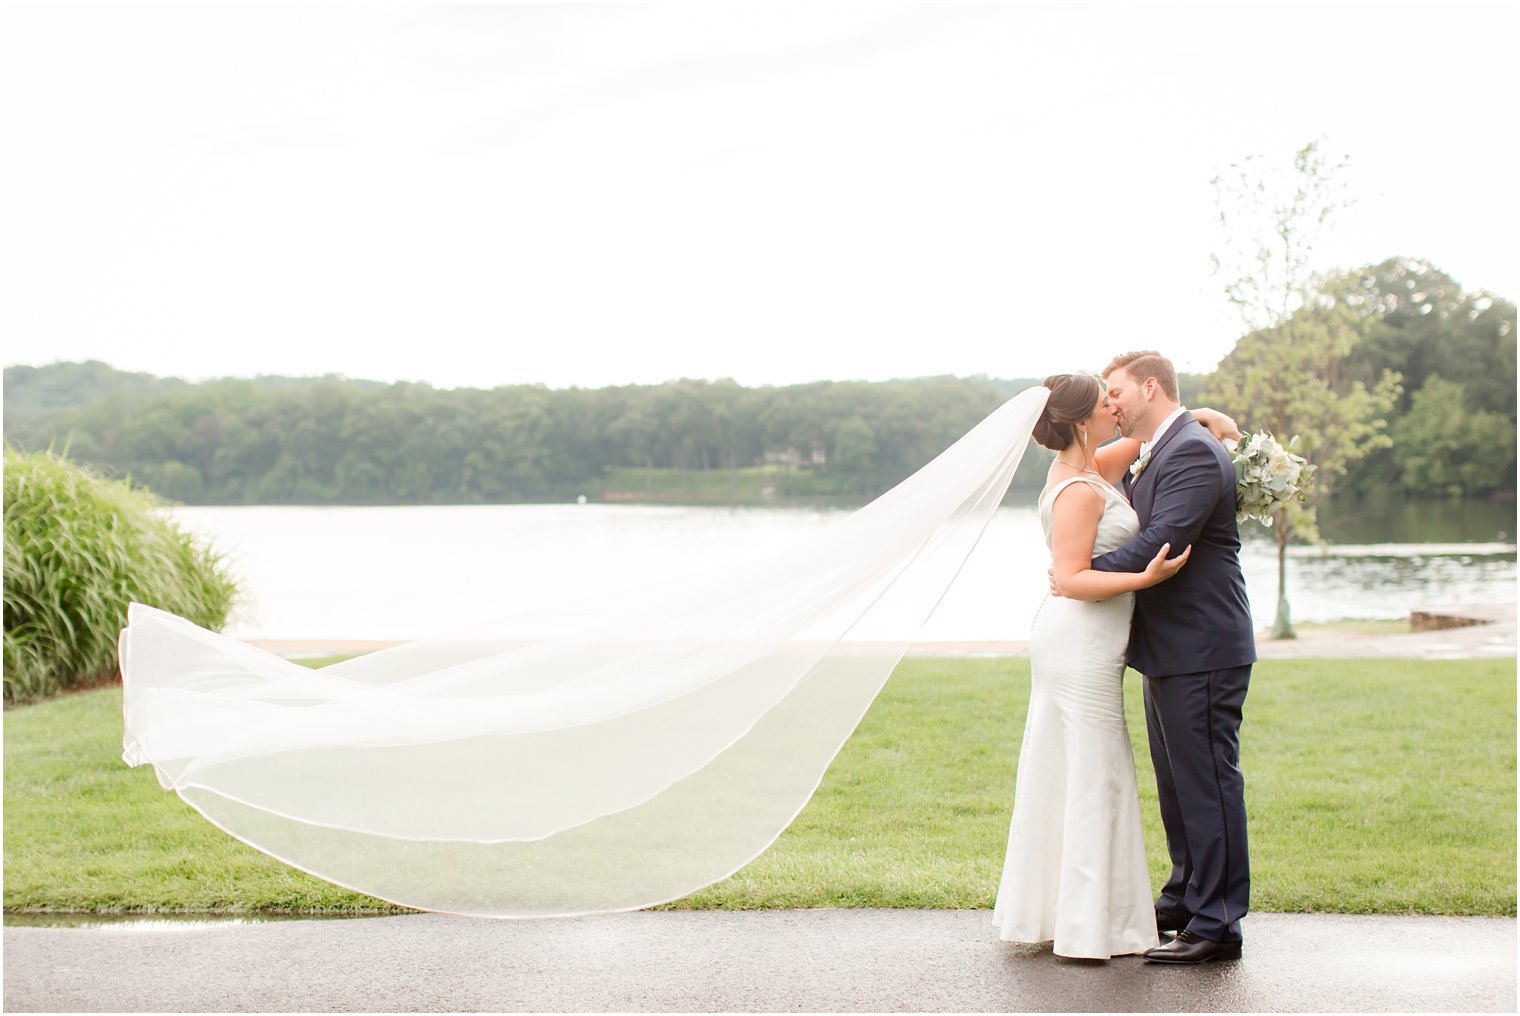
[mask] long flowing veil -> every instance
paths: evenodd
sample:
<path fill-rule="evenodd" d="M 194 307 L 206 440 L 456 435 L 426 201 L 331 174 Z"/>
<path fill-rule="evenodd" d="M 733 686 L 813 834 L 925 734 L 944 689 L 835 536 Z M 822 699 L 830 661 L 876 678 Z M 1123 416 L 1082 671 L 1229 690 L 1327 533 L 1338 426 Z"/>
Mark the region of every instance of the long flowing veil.
<path fill-rule="evenodd" d="M 727 877 L 764 851 L 805 806 L 831 762 L 961 568 L 1007 490 L 1050 392 L 1040 386 L 1012 398 L 922 469 L 870 504 L 788 551 L 765 560 L 673 582 L 629 598 L 593 601 L 538 619 L 554 623 L 552 634 L 523 644 L 505 620 L 310 670 L 146 605 L 133 604 L 119 643 L 124 696 L 124 760 L 130 765 L 152 764 L 160 782 L 225 831 L 258 849 L 326 880 L 413 908 L 492 917 L 544 917 L 632 909 L 672 900 Z"/>

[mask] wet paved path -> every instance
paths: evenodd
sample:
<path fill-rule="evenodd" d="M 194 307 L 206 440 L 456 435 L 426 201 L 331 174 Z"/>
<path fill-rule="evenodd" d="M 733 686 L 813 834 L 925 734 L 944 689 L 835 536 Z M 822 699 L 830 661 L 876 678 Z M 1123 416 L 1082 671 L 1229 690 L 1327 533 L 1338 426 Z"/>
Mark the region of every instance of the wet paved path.
<path fill-rule="evenodd" d="M 1237 963 L 1178 969 L 1122 957 L 1105 963 L 1057 959 L 1044 947 L 999 943 L 985 911 L 813 910 L 743 912 L 646 912 L 546 921 L 484 921 L 430 914 L 342 921 L 292 921 L 245 924 L 117 924 L 90 929 L 5 927 L 5 1010 L 10 1011 L 992 1011 L 1516 1011 L 1516 924 L 1513 919 L 1255 914 L 1245 919 L 1246 957 Z"/>

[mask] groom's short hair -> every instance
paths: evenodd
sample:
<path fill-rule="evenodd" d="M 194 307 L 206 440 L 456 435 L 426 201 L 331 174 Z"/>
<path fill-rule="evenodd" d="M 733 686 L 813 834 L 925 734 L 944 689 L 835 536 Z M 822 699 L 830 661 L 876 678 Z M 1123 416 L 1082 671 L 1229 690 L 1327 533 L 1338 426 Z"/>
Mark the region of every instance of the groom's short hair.
<path fill-rule="evenodd" d="M 1138 382 L 1143 384 L 1146 379 L 1154 377 L 1165 394 L 1174 402 L 1180 402 L 1179 388 L 1175 369 L 1170 360 L 1155 351 L 1138 351 L 1117 355 L 1102 372 L 1102 377 L 1106 380 L 1112 371 L 1122 369 Z"/>

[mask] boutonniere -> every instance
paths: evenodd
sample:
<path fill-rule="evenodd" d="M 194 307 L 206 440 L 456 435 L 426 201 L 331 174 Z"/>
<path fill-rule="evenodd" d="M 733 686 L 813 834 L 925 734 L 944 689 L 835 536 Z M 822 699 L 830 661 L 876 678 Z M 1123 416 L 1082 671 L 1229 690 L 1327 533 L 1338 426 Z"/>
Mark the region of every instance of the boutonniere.
<path fill-rule="evenodd" d="M 1138 459 L 1130 466 L 1129 471 L 1131 478 L 1137 480 L 1146 468 L 1150 460 L 1150 452 L 1146 451 L 1140 455 Z"/>

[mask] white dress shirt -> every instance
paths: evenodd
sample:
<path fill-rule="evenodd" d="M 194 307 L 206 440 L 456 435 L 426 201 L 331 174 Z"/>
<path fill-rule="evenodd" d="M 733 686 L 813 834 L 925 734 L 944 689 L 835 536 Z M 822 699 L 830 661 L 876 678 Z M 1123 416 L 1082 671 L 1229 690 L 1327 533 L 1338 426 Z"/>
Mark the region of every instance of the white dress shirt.
<path fill-rule="evenodd" d="M 1144 456 L 1157 444 L 1168 429 L 1179 417 L 1187 411 L 1186 407 L 1180 406 L 1161 423 L 1149 441 L 1142 442 L 1139 455 Z"/>

